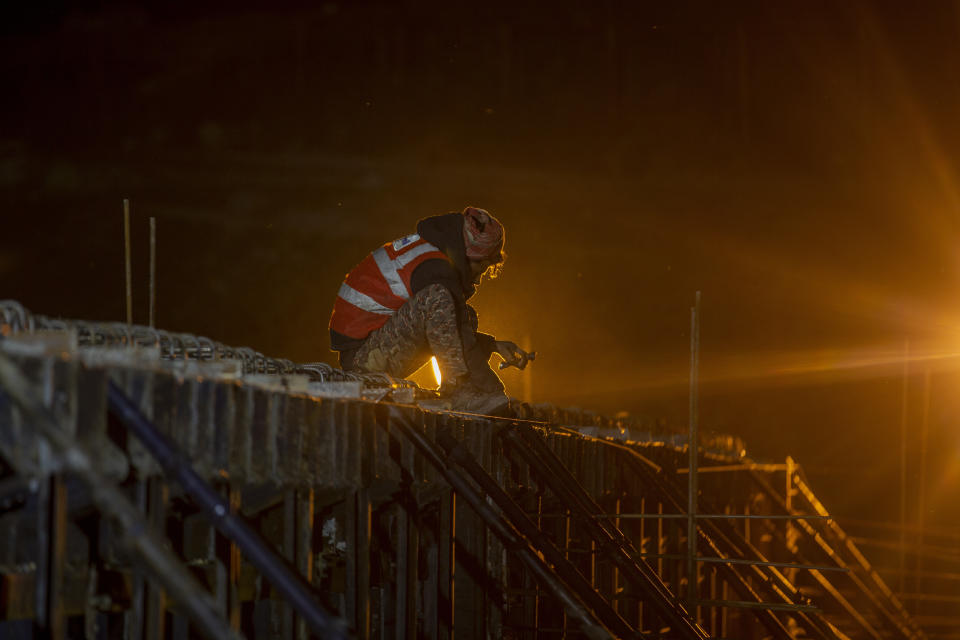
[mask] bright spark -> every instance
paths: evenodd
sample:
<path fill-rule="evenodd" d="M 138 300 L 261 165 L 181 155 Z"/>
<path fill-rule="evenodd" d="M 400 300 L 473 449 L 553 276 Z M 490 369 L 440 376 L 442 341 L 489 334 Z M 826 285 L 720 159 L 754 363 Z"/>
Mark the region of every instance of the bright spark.
<path fill-rule="evenodd" d="M 442 378 L 440 369 L 436 357 L 432 355 L 431 359 L 431 363 L 435 380 L 436 380 L 437 388 L 441 387 Z"/>

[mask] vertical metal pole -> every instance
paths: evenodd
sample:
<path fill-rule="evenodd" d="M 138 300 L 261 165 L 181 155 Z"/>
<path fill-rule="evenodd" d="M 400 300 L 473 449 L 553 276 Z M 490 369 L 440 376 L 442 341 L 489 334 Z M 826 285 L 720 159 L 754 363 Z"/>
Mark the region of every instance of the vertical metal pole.
<path fill-rule="evenodd" d="M 792 499 L 797 490 L 793 486 L 793 478 L 796 466 L 795 462 L 791 456 L 787 456 L 785 462 L 785 503 L 786 513 L 789 515 L 794 513 L 792 503 Z M 785 541 L 787 549 L 791 552 L 797 552 L 796 539 L 796 530 L 793 524 L 789 520 L 785 520 Z M 788 573 L 792 581 L 796 575 L 796 570 L 789 570 Z"/>
<path fill-rule="evenodd" d="M 39 637 L 48 631 L 46 616 L 50 586 L 48 578 L 50 562 L 50 530 L 51 511 L 50 507 L 52 475 L 48 475 L 40 480 L 37 487 L 36 496 L 37 503 L 36 514 L 36 541 L 34 607 L 34 632 Z M 38 455 L 42 466 L 51 455 L 45 442 L 41 441 L 38 444 Z"/>
<path fill-rule="evenodd" d="M 908 392 L 910 348 L 909 337 L 904 345 L 901 412 L 900 429 L 900 522 L 898 567 L 899 571 L 898 586 L 898 594 L 903 594 L 905 587 L 906 553 L 907 501 L 906 491 L 907 487 L 907 434 L 908 412 Z"/>
<path fill-rule="evenodd" d="M 228 539 L 211 526 L 209 532 L 212 555 L 216 560 L 215 595 L 220 614 L 228 621 L 231 629 L 239 631 L 241 626 L 241 606 L 239 600 L 239 582 L 241 570 L 242 558 L 239 548 L 232 540 Z M 226 495 L 226 500 L 229 506 L 229 512 L 233 514 L 239 513 L 241 506 L 241 491 L 229 485 L 225 485 L 222 490 Z"/>
<path fill-rule="evenodd" d="M 144 640 L 161 640 L 166 637 L 166 615 L 167 601 L 166 592 L 157 585 L 148 584 L 145 591 L 144 614 Z M 146 481 L 149 520 L 155 531 L 165 532 L 167 511 L 169 496 L 169 489 L 164 483 L 162 478 L 152 478 Z"/>
<path fill-rule="evenodd" d="M 396 599 L 395 603 L 396 613 L 396 633 L 398 638 L 416 637 L 417 623 L 417 580 L 419 536 L 415 520 L 407 511 L 405 507 L 400 507 L 397 519 L 396 564 Z M 410 501 L 410 509 L 416 509 L 415 498 L 412 493 L 404 498 Z"/>
<path fill-rule="evenodd" d="M 145 598 L 147 583 L 146 575 L 141 571 L 135 571 L 132 579 L 131 596 L 131 606 L 125 617 L 125 637 L 141 639 L 145 636 Z M 142 478 L 136 481 L 134 488 L 137 508 L 140 513 L 147 517 L 149 507 L 148 502 L 148 493 L 147 480 Z"/>
<path fill-rule="evenodd" d="M 126 324 L 133 324 L 132 313 L 132 279 L 131 256 L 130 227 L 130 207 L 128 199 L 123 199 L 123 215 L 124 237 L 125 265 L 125 292 L 126 314 Z"/>
<path fill-rule="evenodd" d="M 646 547 L 646 518 L 641 518 L 638 523 L 639 527 L 639 538 L 641 546 L 641 552 L 645 552 L 649 553 L 652 550 Z M 637 605 L 637 614 L 636 621 L 639 629 L 643 629 L 643 600 L 638 598 Z M 640 497 L 640 513 L 647 513 L 647 503 L 645 497 Z M 658 548 L 655 553 L 659 554 Z"/>
<path fill-rule="evenodd" d="M 720 610 L 720 626 L 719 633 L 720 637 L 729 637 L 728 632 L 728 608 L 725 607 Z M 723 600 L 729 600 L 729 587 L 727 581 L 722 581 L 720 598 Z"/>
<path fill-rule="evenodd" d="M 612 568 L 612 596 L 617 596 L 619 593 L 619 567 L 615 563 Z M 615 521 L 615 525 L 618 530 L 623 531 L 624 529 L 620 516 L 622 504 L 622 500 L 619 496 L 615 502 L 615 512 L 617 516 Z M 613 600 L 613 604 L 614 610 L 621 615 L 624 608 L 624 603 L 618 598 Z"/>
<path fill-rule="evenodd" d="M 931 372 L 929 366 L 924 371 L 923 406 L 920 440 L 919 480 L 917 514 L 917 547 L 918 551 L 914 592 L 923 594 L 922 588 L 924 565 L 923 547 L 926 510 L 926 473 L 928 440 L 931 381 Z M 922 599 L 915 602 L 915 614 L 917 614 L 922 606 Z"/>
<path fill-rule="evenodd" d="M 794 476 L 796 464 L 793 458 L 788 455 L 785 460 L 785 477 L 784 496 L 786 512 L 789 516 L 794 513 L 793 506 L 793 497 L 797 491 L 794 487 Z M 786 550 L 791 553 L 797 553 L 799 550 L 797 545 L 797 541 L 799 537 L 798 530 L 794 524 L 789 520 L 784 520 L 784 541 Z M 785 569 L 783 572 L 791 583 L 796 583 L 798 570 L 796 569 Z"/>
<path fill-rule="evenodd" d="M 51 473 L 54 454 L 46 440 L 39 440 L 37 453 L 39 466 L 44 474 L 40 480 L 37 492 L 37 510 L 36 531 L 37 543 L 35 601 L 36 634 L 40 637 L 58 640 L 66 637 L 66 624 L 63 608 L 63 585 L 66 548 L 67 496 L 63 479 L 59 474 Z M 43 376 L 42 399 L 45 407 L 52 407 L 55 395 L 54 370 L 53 361 L 48 359 L 43 362 Z"/>
<path fill-rule="evenodd" d="M 356 634 L 361 638 L 370 637 L 370 558 L 371 524 L 372 517 L 369 489 L 362 487 L 357 489 L 349 499 L 345 531 L 347 539 L 347 552 L 346 565 L 347 571 L 346 618 L 353 624 Z"/>
<path fill-rule="evenodd" d="M 794 466 L 794 462 L 791 456 L 787 455 L 785 462 L 785 506 L 787 514 L 792 514 L 792 499 L 794 491 L 792 484 L 792 478 Z"/>
<path fill-rule="evenodd" d="M 283 555 L 290 564 L 294 565 L 296 558 L 296 548 L 297 532 L 296 528 L 297 512 L 297 501 L 296 490 L 288 489 L 284 494 L 282 501 L 283 515 Z M 295 632 L 294 610 L 288 601 L 284 601 L 281 606 L 281 624 L 282 628 L 281 637 L 285 640 L 294 640 Z"/>
<path fill-rule="evenodd" d="M 709 572 L 709 597 L 712 601 L 721 599 L 718 592 L 718 583 L 716 567 L 712 567 Z M 709 627 L 711 636 L 718 637 L 718 621 L 719 607 L 711 607 L 709 611 Z"/>
<path fill-rule="evenodd" d="M 86 600 L 84 607 L 84 640 L 97 640 L 98 634 L 98 617 L 101 615 L 96 606 L 96 600 L 98 582 L 97 581 L 98 574 L 96 564 L 92 563 L 88 565 Z"/>
<path fill-rule="evenodd" d="M 657 536 L 657 545 L 656 549 L 657 557 L 657 573 L 663 580 L 665 570 L 663 554 L 666 553 L 666 535 L 664 529 L 664 518 L 657 518 L 656 522 Z M 662 502 L 657 502 L 657 513 L 661 515 L 664 513 Z"/>
<path fill-rule="evenodd" d="M 297 529 L 296 560 L 297 568 L 308 584 L 313 585 L 313 551 L 315 496 L 314 488 L 297 490 Z M 304 619 L 298 615 L 297 622 L 297 640 L 307 640 L 311 637 L 309 627 Z"/>
<path fill-rule="evenodd" d="M 155 327 L 155 303 L 156 295 L 155 291 L 156 273 L 156 217 L 150 217 L 150 271 L 149 294 L 149 327 Z"/>
<path fill-rule="evenodd" d="M 695 303 L 691 310 L 690 339 L 691 350 L 689 404 L 689 425 L 688 448 L 689 458 L 688 491 L 687 548 L 688 600 L 690 616 L 695 617 L 698 597 L 697 562 L 697 526 L 696 522 L 698 487 L 698 410 L 699 342 L 699 322 L 701 294 L 698 290 L 695 296 Z"/>
<path fill-rule="evenodd" d="M 51 532 L 50 537 L 51 551 L 50 555 L 49 610 L 48 615 L 50 635 L 52 640 L 60 640 L 67 637 L 67 624 L 64 606 L 64 588 L 66 557 L 67 515 L 67 491 L 65 483 L 61 476 L 57 475 L 51 479 Z"/>
<path fill-rule="evenodd" d="M 600 591 L 601 589 L 598 583 L 599 577 L 598 577 L 597 554 L 597 544 L 595 540 L 590 540 L 590 553 L 589 557 L 590 567 L 590 577 L 589 575 L 590 584 L 594 589 Z"/>
<path fill-rule="evenodd" d="M 456 550 L 456 542 L 454 536 L 456 528 L 456 494 L 451 490 L 442 495 L 440 499 L 438 541 L 438 593 L 439 639 L 446 640 L 454 638 L 454 617 Z"/>
<path fill-rule="evenodd" d="M 403 507 L 399 507 L 396 517 L 396 533 L 395 544 L 396 548 L 395 563 L 395 621 L 396 637 L 400 639 L 407 637 L 408 617 L 410 613 L 408 609 L 408 576 L 412 568 L 408 565 L 409 557 L 408 549 L 409 545 L 409 535 L 412 528 L 409 516 Z"/>
<path fill-rule="evenodd" d="M 231 629 L 239 632 L 241 625 L 241 604 L 239 596 L 239 589 L 242 570 L 242 555 L 239 546 L 231 540 L 229 546 L 230 571 L 229 580 L 229 622 Z M 230 513 L 235 515 L 240 513 L 242 494 L 239 488 L 231 488 L 229 494 L 229 501 Z"/>
<path fill-rule="evenodd" d="M 55 474 L 41 481 L 38 493 L 38 512 L 43 512 L 41 516 L 44 529 L 38 537 L 38 544 L 44 548 L 38 548 L 37 579 L 37 605 L 36 616 L 39 621 L 40 636 L 54 640 L 66 639 L 66 620 L 63 601 L 65 556 L 66 552 L 67 500 L 66 489 L 63 479 Z"/>
<path fill-rule="evenodd" d="M 533 386 L 532 379 L 534 367 L 529 367 L 523 372 L 522 381 L 522 400 L 527 403 L 531 403 Z M 523 338 L 522 349 L 529 353 L 532 348 L 530 336 L 528 335 Z"/>
<path fill-rule="evenodd" d="M 405 638 L 416 637 L 418 620 L 418 579 L 420 532 L 414 517 L 408 517 L 407 557 L 407 580 L 406 625 Z"/>

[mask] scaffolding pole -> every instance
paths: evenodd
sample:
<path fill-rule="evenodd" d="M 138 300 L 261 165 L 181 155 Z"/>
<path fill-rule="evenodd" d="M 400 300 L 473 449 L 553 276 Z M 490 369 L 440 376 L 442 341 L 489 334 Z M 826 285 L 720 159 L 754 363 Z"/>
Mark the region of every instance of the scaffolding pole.
<path fill-rule="evenodd" d="M 698 571 L 696 543 L 697 539 L 698 455 L 698 396 L 699 352 L 700 346 L 699 337 L 700 307 L 701 293 L 696 291 L 694 305 L 691 309 L 690 332 L 691 357 L 690 370 L 689 419 L 688 451 L 689 455 L 687 530 L 687 562 L 689 611 L 695 618 L 698 598 Z"/>

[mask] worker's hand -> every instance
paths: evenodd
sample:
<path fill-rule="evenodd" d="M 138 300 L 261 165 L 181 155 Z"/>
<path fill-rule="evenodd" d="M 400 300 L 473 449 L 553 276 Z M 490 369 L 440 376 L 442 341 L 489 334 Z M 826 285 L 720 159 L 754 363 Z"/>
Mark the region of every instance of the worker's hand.
<path fill-rule="evenodd" d="M 525 352 L 514 343 L 509 341 L 495 341 L 496 352 L 505 360 L 499 367 L 502 369 L 508 366 L 515 366 L 519 369 L 523 370 L 527 365 L 529 360 L 533 359 L 533 354 Z"/>

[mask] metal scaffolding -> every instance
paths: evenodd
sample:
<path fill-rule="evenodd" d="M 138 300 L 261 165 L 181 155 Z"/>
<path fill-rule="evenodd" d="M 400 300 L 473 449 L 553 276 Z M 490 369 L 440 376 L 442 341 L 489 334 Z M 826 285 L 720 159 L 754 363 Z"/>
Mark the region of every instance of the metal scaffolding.
<path fill-rule="evenodd" d="M 303 638 L 318 637 L 535 638 L 925 638 L 924 633 L 815 496 L 797 464 L 756 465 L 732 453 L 649 440 L 629 442 L 586 435 L 616 425 L 546 407 L 541 412 L 566 420 L 504 419 L 419 409 L 414 386 L 380 377 L 351 379 L 324 365 L 314 377 L 307 366 L 273 360 L 197 339 L 142 341 L 137 330 L 111 332 L 73 322 L 38 320 L 0 305 L 0 482 L 0 634 L 62 638 L 188 638 L 192 631 L 212 637 Z M 689 471 L 703 474 L 690 508 Z"/>

